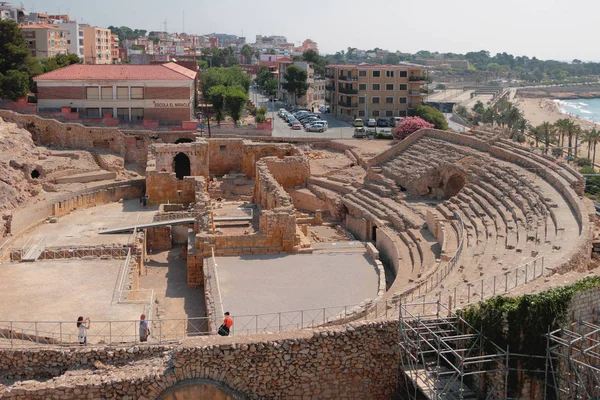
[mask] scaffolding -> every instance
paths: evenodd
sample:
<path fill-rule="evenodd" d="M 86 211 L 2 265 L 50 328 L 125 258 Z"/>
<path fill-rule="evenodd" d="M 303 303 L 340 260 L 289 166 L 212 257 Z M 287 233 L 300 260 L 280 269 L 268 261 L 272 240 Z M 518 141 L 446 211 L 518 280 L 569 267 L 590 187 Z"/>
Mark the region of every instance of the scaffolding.
<path fill-rule="evenodd" d="M 402 398 L 417 399 L 506 399 L 506 391 L 508 375 L 508 353 L 489 341 L 478 331 L 438 301 L 400 305 L 399 344 L 399 354 L 398 389 Z M 485 387 L 487 381 L 493 387 Z M 486 374 L 491 379 L 483 379 Z"/>
<path fill-rule="evenodd" d="M 547 377 L 547 389 L 554 390 L 555 399 L 600 399 L 600 325 L 579 320 L 568 326 L 548 333 L 547 365 L 550 373 Z"/>

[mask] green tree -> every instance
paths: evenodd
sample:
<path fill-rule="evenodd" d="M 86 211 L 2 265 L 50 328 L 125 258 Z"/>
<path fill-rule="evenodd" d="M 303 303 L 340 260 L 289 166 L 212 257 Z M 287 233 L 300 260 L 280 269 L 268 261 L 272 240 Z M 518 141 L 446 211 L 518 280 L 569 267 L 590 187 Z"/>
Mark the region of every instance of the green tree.
<path fill-rule="evenodd" d="M 297 98 L 305 95 L 310 85 L 307 82 L 307 72 L 295 65 L 290 65 L 287 69 L 284 75 L 285 82 L 282 83 L 283 89 L 290 93 L 293 93 L 294 97 L 294 103 L 296 103 Z"/>
<path fill-rule="evenodd" d="M 225 99 L 227 91 L 227 87 L 221 85 L 211 87 L 207 92 L 208 99 L 212 105 L 214 116 L 217 121 L 218 125 L 220 125 L 220 122 L 224 120 L 224 115 Z"/>
<path fill-rule="evenodd" d="M 311 49 L 304 51 L 302 55 L 302 59 L 305 61 L 313 63 L 318 63 L 320 62 L 319 55 L 316 51 L 315 51 Z"/>
<path fill-rule="evenodd" d="M 247 93 L 243 91 L 241 87 L 237 87 L 228 87 L 225 96 L 225 106 L 233 120 L 236 124 L 240 120 L 243 107 L 247 103 L 248 97 Z"/>
<path fill-rule="evenodd" d="M 54 70 L 62 68 L 69 65 L 81 63 L 81 59 L 75 54 L 67 54 L 69 55 L 62 54 L 57 55 L 57 56 L 41 60 L 41 63 L 44 73 L 53 71 Z"/>
<path fill-rule="evenodd" d="M 556 129 L 553 125 L 546 121 L 537 127 L 543 132 L 543 138 L 545 146 L 544 153 L 547 154 L 549 147 L 550 149 L 550 144 L 554 142 L 556 139 Z"/>
<path fill-rule="evenodd" d="M 278 87 L 278 83 L 277 80 L 273 78 L 269 78 L 265 83 L 264 88 L 268 96 L 273 96 L 277 94 Z"/>
<path fill-rule="evenodd" d="M 435 129 L 446 130 L 448 129 L 448 125 L 446 120 L 443 114 L 437 109 L 433 107 L 425 105 L 419 105 L 416 110 L 415 114 L 424 120 L 434 125 Z"/>
<path fill-rule="evenodd" d="M 251 79 L 241 68 L 237 67 L 219 68 L 214 67 L 206 70 L 203 75 L 203 83 L 207 93 L 214 86 L 240 86 L 246 92 L 249 90 Z"/>
<path fill-rule="evenodd" d="M 251 63 L 251 59 L 254 54 L 254 51 L 252 47 L 245 43 L 240 52 L 240 54 L 244 57 L 244 61 L 246 64 L 250 64 Z"/>
<path fill-rule="evenodd" d="M 259 86 L 264 87 L 267 80 L 270 79 L 270 75 L 269 68 L 263 65 L 262 67 L 261 65 L 257 73 L 257 77 L 256 80 Z"/>
<path fill-rule="evenodd" d="M 3 95 L 7 97 L 11 100 L 15 101 L 27 95 L 29 88 L 29 75 L 25 72 L 14 70 L 9 70 L 2 78 L 2 82 L 1 86 Z"/>
<path fill-rule="evenodd" d="M 475 104 L 472 109 L 473 111 L 479 114 L 483 114 L 485 112 L 485 108 L 483 102 L 482 103 L 479 99 Z"/>
<path fill-rule="evenodd" d="M 5 74 L 10 70 L 22 70 L 25 62 L 29 55 L 29 50 L 26 45 L 23 35 L 17 23 L 11 20 L 0 20 L 0 73 Z"/>

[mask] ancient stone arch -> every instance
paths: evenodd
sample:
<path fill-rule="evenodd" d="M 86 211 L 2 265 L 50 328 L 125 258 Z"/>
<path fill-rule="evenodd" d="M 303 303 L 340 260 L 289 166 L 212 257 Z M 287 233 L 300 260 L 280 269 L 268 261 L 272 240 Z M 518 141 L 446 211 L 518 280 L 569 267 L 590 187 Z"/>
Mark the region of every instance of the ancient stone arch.
<path fill-rule="evenodd" d="M 198 399 L 207 400 L 246 400 L 248 397 L 231 389 L 224 384 L 220 382 L 204 379 L 188 379 L 180 382 L 161 393 L 158 398 L 160 400 L 194 400 Z"/>
<path fill-rule="evenodd" d="M 177 178 L 181 180 L 186 176 L 191 176 L 191 164 L 190 159 L 187 154 L 181 152 L 174 156 L 173 163 L 173 170 L 175 173 Z"/>

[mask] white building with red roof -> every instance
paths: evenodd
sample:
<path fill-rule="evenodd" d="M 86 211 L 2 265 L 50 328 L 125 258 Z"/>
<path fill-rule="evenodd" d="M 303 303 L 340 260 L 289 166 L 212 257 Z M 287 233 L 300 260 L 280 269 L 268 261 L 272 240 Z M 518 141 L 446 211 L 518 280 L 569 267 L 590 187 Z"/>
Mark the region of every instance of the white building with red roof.
<path fill-rule="evenodd" d="M 193 120 L 196 97 L 196 86 L 197 72 L 174 63 L 151 65 L 94 65 L 76 64 L 34 77 L 37 84 L 38 94 L 38 112 L 57 112 L 69 107 L 73 113 L 78 112 L 82 118 L 118 118 L 121 123 L 141 123 L 148 120 L 166 124 Z"/>

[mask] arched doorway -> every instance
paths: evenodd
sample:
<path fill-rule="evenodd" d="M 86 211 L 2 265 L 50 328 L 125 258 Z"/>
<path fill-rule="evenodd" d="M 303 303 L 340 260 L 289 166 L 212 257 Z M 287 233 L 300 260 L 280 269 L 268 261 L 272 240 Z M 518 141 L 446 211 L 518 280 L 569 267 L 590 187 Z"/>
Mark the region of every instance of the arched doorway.
<path fill-rule="evenodd" d="M 186 176 L 191 176 L 191 166 L 189 157 L 184 153 L 178 153 L 174 158 L 173 165 L 173 169 L 175 173 L 177 178 L 181 180 Z"/>
<path fill-rule="evenodd" d="M 41 176 L 40 172 L 36 169 L 35 168 L 32 172 L 31 170 L 31 177 L 32 179 L 36 179 L 40 177 Z"/>
<path fill-rule="evenodd" d="M 189 143 L 193 143 L 194 141 L 193 139 L 187 138 L 180 138 L 175 141 L 175 144 Z"/>

